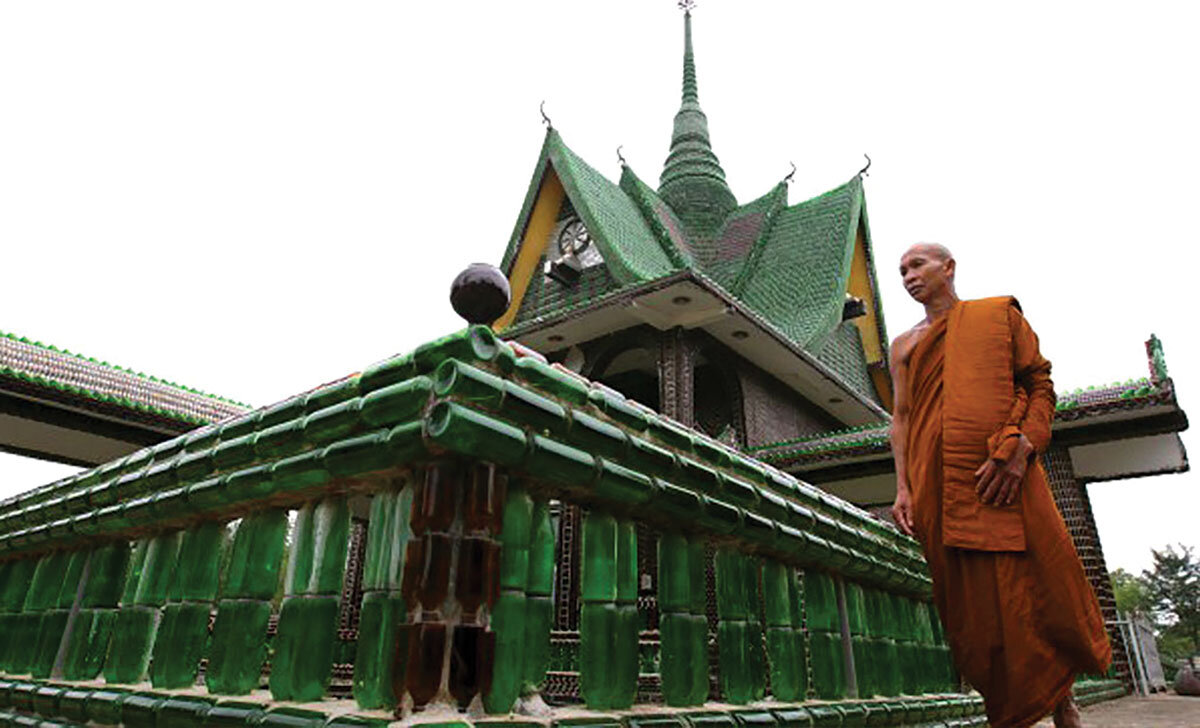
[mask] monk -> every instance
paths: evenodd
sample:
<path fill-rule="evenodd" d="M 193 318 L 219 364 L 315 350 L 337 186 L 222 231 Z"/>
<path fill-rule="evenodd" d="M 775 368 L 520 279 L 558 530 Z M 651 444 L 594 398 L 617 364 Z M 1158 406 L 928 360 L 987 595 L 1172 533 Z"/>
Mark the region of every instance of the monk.
<path fill-rule="evenodd" d="M 1037 338 L 1011 296 L 960 302 L 954 289 L 955 259 L 944 246 L 918 243 L 901 257 L 900 270 L 907 292 L 925 307 L 925 319 L 896 339 L 891 351 L 895 404 L 891 435 L 897 475 L 897 496 L 891 513 L 900 529 L 920 540 L 932 574 L 934 599 L 960 674 L 983 695 L 990 726 L 1003 728 L 1031 726 L 1053 711 L 1055 726 L 1082 726 L 1071 692 L 1076 674 L 1103 674 L 1111 662 L 1111 650 L 1099 606 L 1050 491 L 1038 457 L 1048 447 L 1055 400 L 1048 361 L 1041 356 Z"/>

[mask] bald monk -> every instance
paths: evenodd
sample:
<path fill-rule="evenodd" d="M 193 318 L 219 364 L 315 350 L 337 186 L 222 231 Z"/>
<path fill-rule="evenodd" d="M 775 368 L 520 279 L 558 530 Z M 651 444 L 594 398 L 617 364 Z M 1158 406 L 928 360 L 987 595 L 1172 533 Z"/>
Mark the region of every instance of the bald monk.
<path fill-rule="evenodd" d="M 1039 353 L 1038 340 L 1011 296 L 960 302 L 954 290 L 955 260 L 944 246 L 919 243 L 901 257 L 900 270 L 907 292 L 925 307 L 926 318 L 896 339 L 890 352 L 896 404 L 891 435 L 897 475 L 897 494 L 892 513 L 899 528 L 920 540 L 933 578 L 934 600 L 960 672 L 984 697 L 989 723 L 995 728 L 1031 726 L 1053 711 L 1055 726 L 1081 726 L 1079 713 L 1070 693 L 1076 675 L 1105 673 L 1112 657 L 1103 618 L 1037 458 L 1048 446 L 1055 401 L 1048 362 Z"/>

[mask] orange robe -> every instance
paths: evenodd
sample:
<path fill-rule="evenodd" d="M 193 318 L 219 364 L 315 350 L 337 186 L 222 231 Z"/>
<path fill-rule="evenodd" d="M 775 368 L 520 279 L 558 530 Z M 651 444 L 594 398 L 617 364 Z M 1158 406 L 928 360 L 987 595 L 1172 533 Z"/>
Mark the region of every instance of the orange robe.
<path fill-rule="evenodd" d="M 985 506 L 976 499 L 974 472 L 989 456 L 1007 458 L 1023 432 L 1040 454 L 1048 446 L 1055 399 L 1049 375 L 1050 365 L 1039 353 L 1037 338 L 1010 297 L 963 302 L 928 328 L 909 354 L 907 383 L 910 405 L 906 466 L 913 502 L 914 525 L 931 570 L 935 603 L 961 675 L 984 696 L 990 724 L 995 728 L 1034 725 L 1070 691 L 1076 674 L 1103 674 L 1111 661 L 1111 650 L 1099 606 L 1050 491 L 1044 471 L 1036 459 L 1028 466 L 1017 501 L 1009 507 Z"/>

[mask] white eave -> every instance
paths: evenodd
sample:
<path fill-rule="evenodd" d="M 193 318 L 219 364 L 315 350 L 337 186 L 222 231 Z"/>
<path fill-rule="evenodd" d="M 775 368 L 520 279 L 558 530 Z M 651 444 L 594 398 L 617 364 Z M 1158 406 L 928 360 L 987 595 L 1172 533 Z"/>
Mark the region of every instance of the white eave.
<path fill-rule="evenodd" d="M 661 331 L 677 327 L 703 330 L 849 427 L 886 421 L 890 416 L 883 408 L 854 390 L 808 352 L 788 340 L 763 320 L 706 279 L 687 271 L 646 286 L 630 294 L 611 296 L 566 314 L 515 326 L 509 336 L 538 351 L 551 351 L 581 343 L 637 325 L 647 324 Z"/>

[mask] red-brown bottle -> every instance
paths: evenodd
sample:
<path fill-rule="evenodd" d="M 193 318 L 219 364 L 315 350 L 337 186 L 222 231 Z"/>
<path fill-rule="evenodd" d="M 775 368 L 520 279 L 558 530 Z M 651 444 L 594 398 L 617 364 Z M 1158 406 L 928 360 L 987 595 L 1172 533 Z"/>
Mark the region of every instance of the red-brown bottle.
<path fill-rule="evenodd" d="M 407 690 L 412 697 L 414 710 L 420 710 L 436 696 L 440 687 L 446 646 L 447 628 L 445 624 L 440 622 L 424 622 L 415 626 L 414 639 L 410 639 L 407 672 L 405 682 Z"/>

